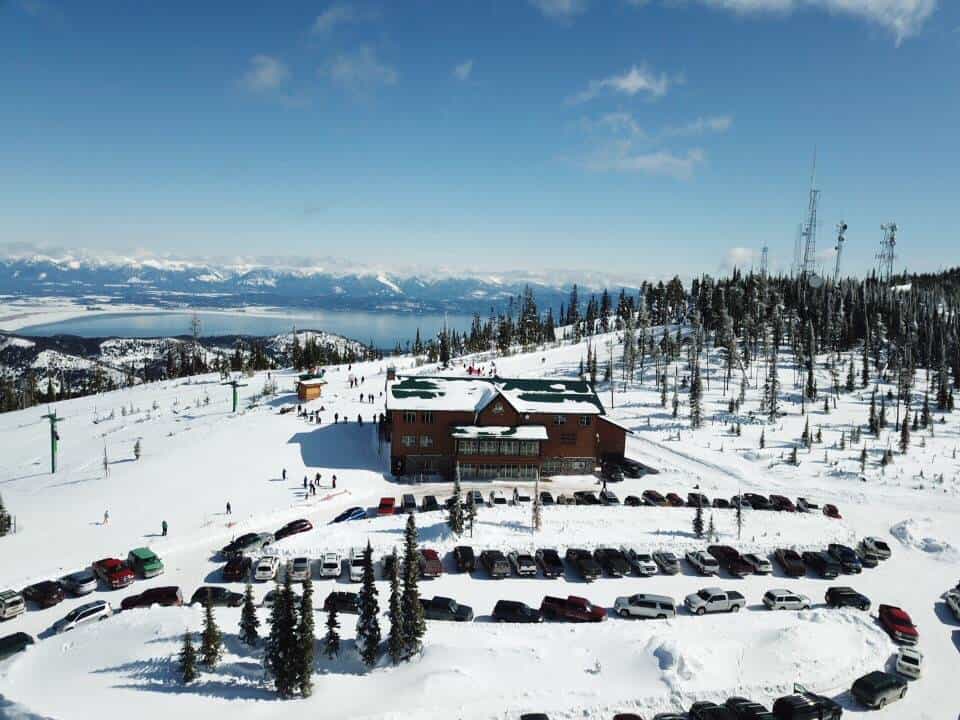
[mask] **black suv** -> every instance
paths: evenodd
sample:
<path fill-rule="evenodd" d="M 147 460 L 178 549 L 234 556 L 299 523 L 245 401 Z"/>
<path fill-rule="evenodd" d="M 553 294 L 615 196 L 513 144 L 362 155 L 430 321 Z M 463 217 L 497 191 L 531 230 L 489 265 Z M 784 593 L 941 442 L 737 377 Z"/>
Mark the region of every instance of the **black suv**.
<path fill-rule="evenodd" d="M 335 608 L 338 613 L 358 614 L 359 610 L 359 599 L 356 593 L 340 591 L 332 591 L 326 598 L 323 605 L 323 610 L 329 612 Z"/>
<path fill-rule="evenodd" d="M 618 578 L 630 574 L 630 565 L 623 553 L 619 550 L 612 548 L 600 548 L 594 551 L 593 557 L 607 575 Z"/>
<path fill-rule="evenodd" d="M 851 588 L 842 586 L 838 587 L 830 587 L 825 594 L 825 601 L 828 607 L 854 607 L 864 611 L 869 611 L 871 606 L 871 601 L 867 597 Z"/>
<path fill-rule="evenodd" d="M 862 570 L 862 564 L 858 555 L 852 548 L 841 544 L 832 543 L 828 547 L 827 552 L 840 563 L 842 571 L 847 574 L 859 574 Z"/>
<path fill-rule="evenodd" d="M 434 495 L 425 495 L 422 500 L 420 511 L 423 512 L 440 511 L 440 506 L 438 500 Z"/>
<path fill-rule="evenodd" d="M 688 713 L 690 720 L 736 720 L 736 717 L 732 711 L 727 708 L 708 701 L 701 701 L 693 704 Z"/>
<path fill-rule="evenodd" d="M 538 623 L 542 621 L 542 616 L 539 610 L 530 607 L 523 602 L 507 600 L 499 600 L 495 606 L 492 615 L 493 619 L 498 622 L 527 623 Z"/>
<path fill-rule="evenodd" d="M 774 715 L 767 710 L 763 705 L 751 701 L 742 697 L 731 697 L 726 700 L 725 705 L 728 709 L 732 711 L 737 720 L 775 720 Z"/>
<path fill-rule="evenodd" d="M 591 555 L 589 551 L 583 549 L 569 548 L 566 553 L 566 558 L 586 581 L 591 581 L 602 576 L 602 571 L 601 567 Z"/>
<path fill-rule="evenodd" d="M 564 564 L 558 553 L 555 549 L 544 548 L 536 550 L 535 557 L 536 561 L 540 567 L 544 577 L 551 578 L 561 577 L 564 573 Z"/>
<path fill-rule="evenodd" d="M 828 579 L 836 578 L 840 572 L 840 564 L 831 556 L 827 552 L 807 551 L 802 554 L 802 561 L 811 569 L 823 578 Z"/>
<path fill-rule="evenodd" d="M 453 551 L 454 558 L 457 566 L 460 571 L 469 573 L 474 571 L 476 566 L 476 561 L 473 549 L 469 546 L 456 546 Z"/>
<path fill-rule="evenodd" d="M 801 685 L 795 683 L 794 688 L 795 694 L 778 698 L 773 704 L 772 709 L 774 717 L 778 720 L 841 720 L 843 713 L 842 707 L 832 699 L 808 691 Z"/>

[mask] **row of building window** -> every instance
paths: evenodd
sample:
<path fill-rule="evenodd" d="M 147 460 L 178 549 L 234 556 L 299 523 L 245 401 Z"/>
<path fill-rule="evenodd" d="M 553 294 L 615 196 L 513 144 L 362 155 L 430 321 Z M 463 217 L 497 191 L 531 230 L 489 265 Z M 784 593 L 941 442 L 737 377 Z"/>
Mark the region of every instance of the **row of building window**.
<path fill-rule="evenodd" d="M 403 419 L 404 423 L 413 424 L 417 423 L 418 419 L 418 413 L 414 411 L 403 411 Z M 429 411 L 419 413 L 421 423 L 426 424 L 434 424 L 435 420 L 434 413 Z"/>
<path fill-rule="evenodd" d="M 592 472 L 594 467 L 594 458 L 548 458 L 543 461 L 541 468 L 542 475 L 568 474 L 588 474 Z"/>
<path fill-rule="evenodd" d="M 524 479 L 533 480 L 537 478 L 537 465 L 525 465 L 509 464 L 505 465 L 487 464 L 476 464 L 465 463 L 459 465 L 461 480 L 489 480 L 502 478 L 507 479 Z"/>
<path fill-rule="evenodd" d="M 592 423 L 592 418 L 588 415 L 580 415 L 578 421 L 579 425 L 582 427 L 589 427 Z M 567 421 L 567 416 L 563 415 L 554 415 L 554 425 L 565 425 Z"/>
<path fill-rule="evenodd" d="M 488 439 L 466 439 L 458 441 L 457 451 L 460 455 L 492 455 L 515 456 L 539 456 L 539 441 L 504 440 Z"/>
<path fill-rule="evenodd" d="M 403 411 L 403 422 L 407 424 L 416 424 L 418 421 L 423 424 L 435 424 L 435 414 L 431 411 L 426 411 L 418 413 L 415 411 Z M 578 418 L 578 424 L 582 427 L 589 427 L 592 423 L 592 418 L 588 415 L 580 415 Z M 553 425 L 565 425 L 567 422 L 567 415 L 555 415 L 553 421 Z"/>
<path fill-rule="evenodd" d="M 434 445 L 434 440 L 432 436 L 428 435 L 420 435 L 418 443 L 418 436 L 414 435 L 403 435 L 401 440 L 404 447 L 409 448 L 414 448 L 418 446 L 422 448 L 432 448 Z"/>

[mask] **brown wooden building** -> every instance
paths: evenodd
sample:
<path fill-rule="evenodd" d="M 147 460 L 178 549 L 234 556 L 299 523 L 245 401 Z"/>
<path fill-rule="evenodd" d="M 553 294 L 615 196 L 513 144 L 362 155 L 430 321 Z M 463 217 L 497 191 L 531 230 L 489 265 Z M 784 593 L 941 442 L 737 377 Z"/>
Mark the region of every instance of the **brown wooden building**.
<path fill-rule="evenodd" d="M 319 377 L 310 376 L 308 377 L 302 377 L 297 384 L 298 401 L 302 402 L 307 402 L 321 397 L 323 387 L 327 383 Z"/>
<path fill-rule="evenodd" d="M 391 468 L 395 475 L 438 475 L 451 480 L 459 465 L 461 480 L 534 479 L 539 475 L 590 474 L 604 457 L 623 457 L 627 429 L 608 418 L 598 396 L 586 381 L 563 378 L 511 379 L 496 378 L 404 376 L 388 384 L 386 407 L 391 447 Z"/>

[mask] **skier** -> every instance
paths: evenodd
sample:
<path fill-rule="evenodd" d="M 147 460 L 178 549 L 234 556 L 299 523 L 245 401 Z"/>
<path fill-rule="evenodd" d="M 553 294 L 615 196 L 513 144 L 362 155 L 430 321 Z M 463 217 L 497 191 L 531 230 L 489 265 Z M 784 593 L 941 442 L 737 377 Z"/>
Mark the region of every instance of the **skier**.
<path fill-rule="evenodd" d="M 303 486 L 304 490 L 306 490 L 308 486 L 308 479 L 306 475 L 305 475 L 303 479 Z"/>
<path fill-rule="evenodd" d="M 359 425 L 362 425 L 362 418 L 360 414 L 358 412 L 358 416 L 357 421 Z"/>
<path fill-rule="evenodd" d="M 165 537 L 167 536 L 168 528 L 168 524 L 166 520 L 163 520 L 161 524 L 162 532 L 162 536 Z"/>
<path fill-rule="evenodd" d="M 282 478 L 285 482 L 287 475 L 286 470 L 284 467 L 282 470 Z"/>
<path fill-rule="evenodd" d="M 103 525 L 107 525 L 109 521 L 109 511 L 105 509 L 103 517 Z"/>
<path fill-rule="evenodd" d="M 336 486 L 337 478 L 335 474 L 332 477 L 332 488 L 336 490 Z"/>
<path fill-rule="evenodd" d="M 336 412 L 334 414 L 335 421 L 335 425 L 338 421 L 339 419 L 339 414 L 340 413 Z"/>
<path fill-rule="evenodd" d="M 226 514 L 231 516 L 232 512 L 231 503 L 227 500 L 226 507 Z"/>
<path fill-rule="evenodd" d="M 318 486 L 319 485 L 321 477 L 321 473 L 317 472 L 315 476 L 315 482 Z"/>

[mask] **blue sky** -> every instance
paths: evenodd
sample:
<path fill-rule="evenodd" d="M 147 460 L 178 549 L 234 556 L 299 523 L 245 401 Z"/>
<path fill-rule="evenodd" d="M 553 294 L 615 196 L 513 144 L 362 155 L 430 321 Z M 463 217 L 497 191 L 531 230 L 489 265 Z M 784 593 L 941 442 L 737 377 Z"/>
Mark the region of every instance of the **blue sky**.
<path fill-rule="evenodd" d="M 768 241 L 773 266 L 789 265 L 797 226 L 803 217 L 814 146 L 822 195 L 819 248 L 830 251 L 835 223 L 847 220 L 849 270 L 860 273 L 872 267 L 883 221 L 899 223 L 901 262 L 916 270 L 957 264 L 960 122 L 960 7 L 945 0 L 424 0 L 381 2 L 59 3 L 54 0 L 0 0 L 0 157 L 0 244 L 213 256 L 328 255 L 386 267 L 418 265 L 479 269 L 555 268 L 604 270 L 631 277 L 716 272 L 734 259 L 745 264 Z"/>

